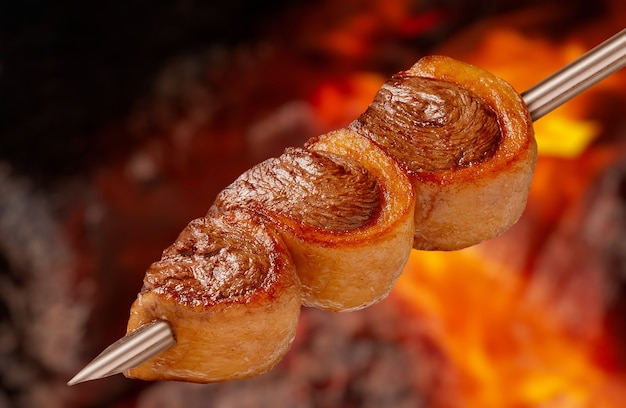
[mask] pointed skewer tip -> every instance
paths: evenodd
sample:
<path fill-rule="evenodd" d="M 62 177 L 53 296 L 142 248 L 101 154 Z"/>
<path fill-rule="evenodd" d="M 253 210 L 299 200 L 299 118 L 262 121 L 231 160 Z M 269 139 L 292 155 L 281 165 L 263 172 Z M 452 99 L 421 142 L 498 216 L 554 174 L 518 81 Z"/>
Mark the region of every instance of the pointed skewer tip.
<path fill-rule="evenodd" d="M 169 324 L 164 321 L 156 320 L 141 326 L 109 346 L 66 383 L 70 386 L 83 382 L 99 379 L 118 374 L 140 365 L 171 347 L 176 343 L 174 334 Z"/>

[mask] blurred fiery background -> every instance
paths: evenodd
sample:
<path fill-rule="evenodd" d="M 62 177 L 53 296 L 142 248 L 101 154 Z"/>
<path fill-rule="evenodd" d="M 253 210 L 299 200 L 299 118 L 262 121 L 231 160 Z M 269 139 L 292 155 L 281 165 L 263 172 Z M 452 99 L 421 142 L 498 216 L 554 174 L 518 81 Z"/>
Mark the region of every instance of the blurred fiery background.
<path fill-rule="evenodd" d="M 102 2 L 57 1 L 4 4 L 0 19 L 0 405 L 6 407 L 448 407 L 622 407 L 626 405 L 626 116 L 626 72 L 620 72 L 535 123 L 541 155 L 527 210 L 517 226 L 498 238 L 459 252 L 414 252 L 397 286 L 387 300 L 360 312 L 332 314 L 304 308 L 295 344 L 282 363 L 269 373 L 251 380 L 209 385 L 138 382 L 117 376 L 72 387 L 64 385 L 80 367 L 124 333 L 129 307 L 139 289 L 146 268 L 190 220 L 204 214 L 217 192 L 250 166 L 316 135 L 346 125 L 365 109 L 384 80 L 427 54 L 444 54 L 483 67 L 508 81 L 521 92 L 624 27 L 626 5 L 620 0 L 514 0 L 510 1 L 428 0 L 269 1 L 256 3 L 243 1 Z"/>

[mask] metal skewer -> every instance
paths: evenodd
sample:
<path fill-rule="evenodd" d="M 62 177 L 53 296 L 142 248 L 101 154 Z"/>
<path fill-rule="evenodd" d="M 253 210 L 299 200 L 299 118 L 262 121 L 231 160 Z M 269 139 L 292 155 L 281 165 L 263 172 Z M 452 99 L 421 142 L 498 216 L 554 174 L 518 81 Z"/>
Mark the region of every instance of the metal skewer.
<path fill-rule="evenodd" d="M 575 96 L 617 71 L 626 66 L 626 28 L 620 32 L 594 48 L 579 58 L 523 93 L 521 95 L 529 110 L 531 118 L 535 121 Z M 138 366 L 169 348 L 176 343 L 174 334 L 169 324 L 163 321 L 154 321 L 140 327 L 111 345 L 93 360 L 67 383 L 73 385 L 81 382 L 98 379 L 117 374 Z"/>
<path fill-rule="evenodd" d="M 623 30 L 606 40 L 566 66 L 521 94 L 533 121 L 537 120 L 593 85 L 626 66 L 626 29 Z"/>

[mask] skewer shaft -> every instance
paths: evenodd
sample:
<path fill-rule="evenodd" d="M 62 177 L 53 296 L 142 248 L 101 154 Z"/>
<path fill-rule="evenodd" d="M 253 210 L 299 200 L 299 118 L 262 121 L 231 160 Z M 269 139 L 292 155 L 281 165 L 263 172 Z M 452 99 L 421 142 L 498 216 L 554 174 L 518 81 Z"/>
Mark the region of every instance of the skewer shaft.
<path fill-rule="evenodd" d="M 531 119 L 535 121 L 593 85 L 626 66 L 626 28 L 586 53 L 582 56 L 521 94 L 531 114 Z"/>
<path fill-rule="evenodd" d="M 625 29 L 588 52 L 578 59 L 523 93 L 522 96 L 529 110 L 532 120 L 535 121 L 596 83 L 620 69 L 626 66 L 626 29 Z M 111 345 L 106 349 L 69 381 L 68 386 L 82 382 L 102 378 L 123 372 L 139 365 L 167 349 L 176 343 L 174 334 L 169 324 L 163 321 L 153 321 L 142 326 Z"/>

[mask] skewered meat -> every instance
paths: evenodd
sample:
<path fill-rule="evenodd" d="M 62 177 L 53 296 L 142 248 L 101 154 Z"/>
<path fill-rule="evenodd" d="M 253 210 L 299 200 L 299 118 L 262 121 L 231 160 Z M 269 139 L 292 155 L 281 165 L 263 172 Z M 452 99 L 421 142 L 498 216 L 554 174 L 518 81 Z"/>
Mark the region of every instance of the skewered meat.
<path fill-rule="evenodd" d="M 138 327 L 157 318 L 169 321 L 176 336 L 177 344 L 149 362 L 129 371 L 127 376 L 149 380 L 167 379 L 200 382 L 221 381 L 247 377 L 268 370 L 280 360 L 289 347 L 294 337 L 300 310 L 300 286 L 291 257 L 277 235 L 252 215 L 242 212 L 227 212 L 215 217 L 196 219 L 187 226 L 173 245 L 164 251 L 162 259 L 151 265 L 146 274 L 143 289 L 131 309 L 129 328 Z"/>
<path fill-rule="evenodd" d="M 303 148 L 288 148 L 282 156 L 268 160 L 247 171 L 219 194 L 205 217 L 192 221 L 161 259 L 148 269 L 141 292 L 131 309 L 128 331 L 158 318 L 170 321 L 177 338 L 177 345 L 125 374 L 134 378 L 207 382 L 243 378 L 267 371 L 284 355 L 294 337 L 300 305 L 312 306 L 331 311 L 356 310 L 385 298 L 396 282 L 412 248 L 450 250 L 472 245 L 501 233 L 517 221 L 524 208 L 537 156 L 531 120 L 520 96 L 503 81 L 485 71 L 445 57 L 425 57 L 407 71 L 394 75 L 381 89 L 368 109 L 350 127 L 310 139 Z"/>

